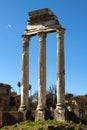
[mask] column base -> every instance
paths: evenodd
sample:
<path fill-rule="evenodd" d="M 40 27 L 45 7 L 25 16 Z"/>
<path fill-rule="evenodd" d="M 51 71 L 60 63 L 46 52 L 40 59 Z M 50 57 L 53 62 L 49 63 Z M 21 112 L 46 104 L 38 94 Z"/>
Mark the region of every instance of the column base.
<path fill-rule="evenodd" d="M 18 111 L 23 113 L 23 120 L 26 120 L 27 118 L 27 114 L 29 110 L 30 112 L 30 109 L 24 105 L 21 105 Z"/>
<path fill-rule="evenodd" d="M 35 115 L 35 121 L 44 120 L 45 120 L 45 110 L 36 110 Z"/>
<path fill-rule="evenodd" d="M 61 105 L 62 106 L 56 106 L 56 109 L 54 111 L 54 118 L 58 121 L 65 121 L 66 119 L 66 113 L 65 106 Z"/>
<path fill-rule="evenodd" d="M 23 111 L 27 110 L 27 107 L 25 105 L 21 105 L 18 111 Z"/>

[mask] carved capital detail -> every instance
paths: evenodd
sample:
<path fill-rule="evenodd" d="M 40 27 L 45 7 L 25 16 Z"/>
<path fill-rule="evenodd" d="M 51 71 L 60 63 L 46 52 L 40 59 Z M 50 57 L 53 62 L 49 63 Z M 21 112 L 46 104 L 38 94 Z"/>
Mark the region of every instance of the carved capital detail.
<path fill-rule="evenodd" d="M 23 54 L 27 54 L 28 52 L 29 44 L 30 36 L 26 35 L 22 35 L 22 42 L 23 50 Z"/>
<path fill-rule="evenodd" d="M 63 28 L 58 29 L 56 31 L 58 39 L 59 38 L 63 38 L 64 36 L 65 29 Z"/>
<path fill-rule="evenodd" d="M 46 33 L 42 32 L 40 32 L 38 33 L 39 39 L 40 42 L 45 40 L 46 36 Z"/>
<path fill-rule="evenodd" d="M 24 44 L 29 42 L 30 38 L 30 36 L 26 35 L 22 35 L 22 43 L 24 43 Z"/>

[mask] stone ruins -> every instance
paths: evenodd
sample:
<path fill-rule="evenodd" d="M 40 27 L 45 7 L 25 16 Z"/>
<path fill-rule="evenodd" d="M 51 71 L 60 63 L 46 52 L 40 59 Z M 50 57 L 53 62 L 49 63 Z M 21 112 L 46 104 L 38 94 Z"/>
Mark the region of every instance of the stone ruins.
<path fill-rule="evenodd" d="M 30 19 L 29 19 L 27 24 L 27 28 L 22 36 L 23 49 L 22 56 L 22 81 L 21 100 L 21 104 L 19 110 L 19 111 L 23 111 L 23 112 L 28 110 L 28 96 L 29 78 L 29 42 L 31 37 L 35 35 L 38 35 L 39 39 L 39 49 L 38 68 L 38 103 L 35 115 L 35 120 L 43 120 L 45 119 L 46 101 L 46 37 L 47 33 L 49 33 L 56 32 L 57 40 L 57 70 L 56 74 L 57 84 L 57 101 L 56 108 L 54 112 L 54 118 L 57 120 L 63 121 L 66 120 L 65 101 L 64 97 L 65 93 L 65 76 L 64 57 L 64 34 L 65 30 L 60 24 L 56 16 L 47 8 L 43 9 L 30 12 L 28 14 Z"/>

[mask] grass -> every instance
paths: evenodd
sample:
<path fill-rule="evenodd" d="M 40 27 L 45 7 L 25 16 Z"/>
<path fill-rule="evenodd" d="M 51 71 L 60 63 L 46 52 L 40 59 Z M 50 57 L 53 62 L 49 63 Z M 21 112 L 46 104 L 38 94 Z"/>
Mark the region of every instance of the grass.
<path fill-rule="evenodd" d="M 80 122 L 80 124 L 76 124 L 72 122 L 66 122 L 68 121 L 62 122 L 61 122 L 54 120 L 46 120 L 44 121 L 35 121 L 37 122 L 26 121 L 19 123 L 17 123 L 13 125 L 9 126 L 5 126 L 0 129 L 1 130 L 48 130 L 48 126 L 49 128 L 49 130 L 50 130 L 50 126 L 51 127 L 57 128 L 58 126 L 58 129 L 63 130 L 61 129 L 66 130 L 87 130 L 87 126 L 86 125 L 82 125 Z"/>

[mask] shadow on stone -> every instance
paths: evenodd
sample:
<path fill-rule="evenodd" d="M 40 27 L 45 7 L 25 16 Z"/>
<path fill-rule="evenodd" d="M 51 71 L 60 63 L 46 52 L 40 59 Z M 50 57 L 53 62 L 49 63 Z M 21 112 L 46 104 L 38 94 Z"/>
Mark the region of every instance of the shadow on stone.
<path fill-rule="evenodd" d="M 52 120 L 53 119 L 52 112 L 51 110 L 47 109 L 45 112 L 45 119 L 48 120 L 48 119 Z"/>
<path fill-rule="evenodd" d="M 27 111 L 26 116 L 26 120 L 34 121 L 35 120 L 33 115 L 32 111 L 28 110 L 30 111 Z"/>

